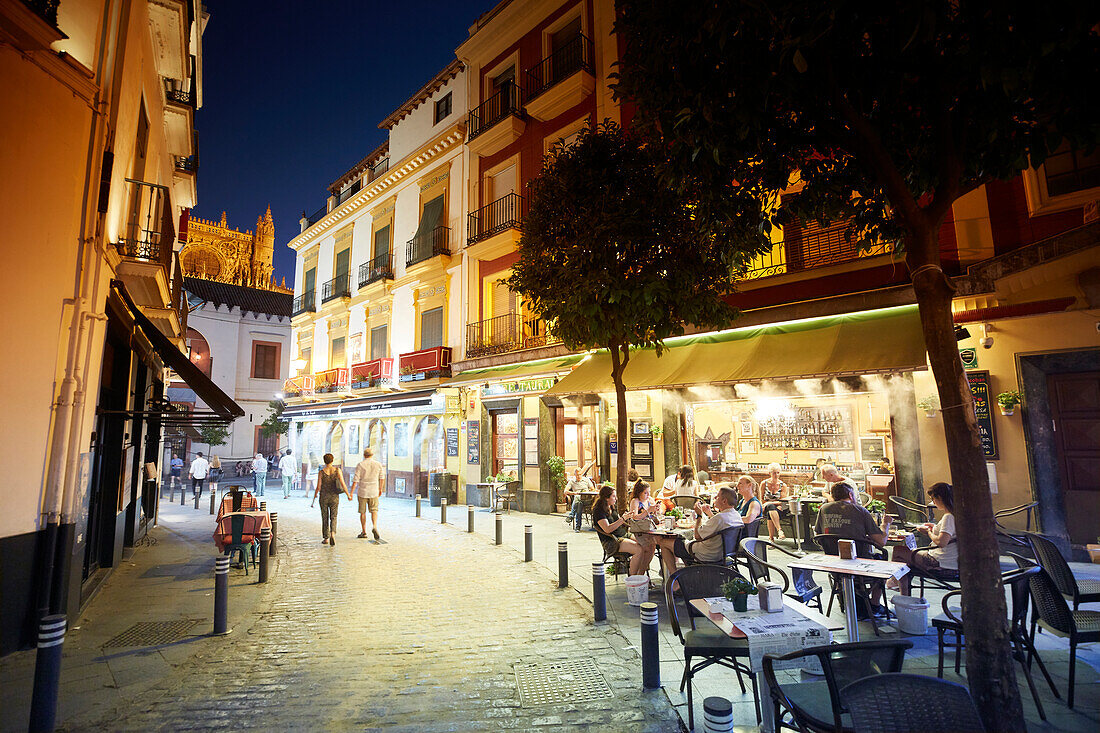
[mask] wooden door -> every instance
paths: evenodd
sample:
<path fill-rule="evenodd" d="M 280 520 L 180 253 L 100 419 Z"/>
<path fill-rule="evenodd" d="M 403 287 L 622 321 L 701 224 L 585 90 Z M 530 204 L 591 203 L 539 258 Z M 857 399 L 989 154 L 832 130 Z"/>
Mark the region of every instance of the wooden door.
<path fill-rule="evenodd" d="M 1048 379 L 1055 441 L 1057 451 L 1067 528 L 1071 543 L 1080 545 L 1096 542 L 1100 531 L 1100 372 L 1051 375 Z"/>

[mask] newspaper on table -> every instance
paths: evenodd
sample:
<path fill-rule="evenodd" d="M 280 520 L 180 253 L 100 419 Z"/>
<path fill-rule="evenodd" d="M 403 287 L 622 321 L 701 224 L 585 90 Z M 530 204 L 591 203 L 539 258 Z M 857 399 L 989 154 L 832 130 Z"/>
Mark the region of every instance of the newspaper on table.
<path fill-rule="evenodd" d="M 837 556 L 813 553 L 790 563 L 791 567 L 797 567 L 804 568 L 809 566 L 812 570 L 846 572 L 851 574 L 900 578 L 910 571 L 908 565 L 891 561 L 860 558 L 844 559 Z"/>
<path fill-rule="evenodd" d="M 750 669 L 754 672 L 762 671 L 762 661 L 765 654 L 781 655 L 809 647 L 831 644 L 832 633 L 827 627 L 808 618 L 788 605 L 779 613 L 770 613 L 759 608 L 758 596 L 749 596 L 747 612 L 734 612 L 732 603 L 722 597 L 705 598 L 712 613 L 720 613 L 745 634 L 749 648 Z M 816 655 L 790 661 L 776 662 L 775 668 L 780 669 L 800 668 L 812 674 L 823 674 L 820 663 Z"/>

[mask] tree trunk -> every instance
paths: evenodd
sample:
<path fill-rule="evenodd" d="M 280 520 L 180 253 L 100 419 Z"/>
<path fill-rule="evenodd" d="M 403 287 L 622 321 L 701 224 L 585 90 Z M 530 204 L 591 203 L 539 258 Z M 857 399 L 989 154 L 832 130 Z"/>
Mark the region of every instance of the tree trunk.
<path fill-rule="evenodd" d="M 970 689 L 988 731 L 1024 731 L 1025 726 L 1007 630 L 1007 608 L 1000 576 L 999 554 L 986 468 L 974 412 L 973 397 L 960 357 L 951 314 L 952 287 L 938 266 L 938 243 L 934 226 L 914 234 L 906 257 L 913 279 L 926 346 L 940 401 L 953 489 L 966 650 L 966 668 Z"/>
<path fill-rule="evenodd" d="M 628 459 L 627 448 L 629 444 L 627 411 L 625 401 L 625 387 L 622 377 L 626 365 L 629 360 L 629 345 L 612 345 L 610 349 L 612 364 L 612 378 L 615 388 L 616 398 L 618 447 L 616 462 L 616 477 L 617 511 L 621 514 L 625 513 L 630 498 L 626 495 L 626 476 L 628 469 Z"/>

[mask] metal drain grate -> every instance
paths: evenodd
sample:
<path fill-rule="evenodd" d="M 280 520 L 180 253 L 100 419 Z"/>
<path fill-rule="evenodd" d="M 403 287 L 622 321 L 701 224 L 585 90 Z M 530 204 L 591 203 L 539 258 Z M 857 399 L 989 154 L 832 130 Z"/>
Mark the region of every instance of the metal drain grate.
<path fill-rule="evenodd" d="M 613 697 L 613 693 L 594 662 L 588 659 L 529 665 L 518 665 L 514 667 L 522 707 L 583 702 Z"/>
<path fill-rule="evenodd" d="M 200 619 L 184 619 L 176 621 L 160 622 L 140 622 L 135 624 L 103 645 L 104 648 L 115 647 L 129 647 L 158 646 L 168 644 L 182 639 Z"/>

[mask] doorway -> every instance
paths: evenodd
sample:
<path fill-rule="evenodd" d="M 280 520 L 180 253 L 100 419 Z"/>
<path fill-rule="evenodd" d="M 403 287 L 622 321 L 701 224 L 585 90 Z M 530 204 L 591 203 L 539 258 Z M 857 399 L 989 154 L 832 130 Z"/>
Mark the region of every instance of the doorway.
<path fill-rule="evenodd" d="M 492 427 L 492 472 L 494 476 L 507 472 L 519 477 L 519 424 L 518 413 L 514 411 L 491 412 Z"/>
<path fill-rule="evenodd" d="M 439 418 L 435 416 L 429 416 L 420 421 L 413 436 L 413 493 L 427 496 L 430 472 L 442 471 L 443 461 L 443 455 L 442 432 L 440 428 Z"/>
<path fill-rule="evenodd" d="M 1066 519 L 1066 528 L 1071 544 L 1082 545 L 1095 541 L 1100 532 L 1100 371 L 1070 374 L 1054 374 L 1047 377 L 1054 439 Z"/>

